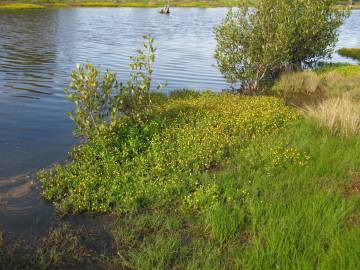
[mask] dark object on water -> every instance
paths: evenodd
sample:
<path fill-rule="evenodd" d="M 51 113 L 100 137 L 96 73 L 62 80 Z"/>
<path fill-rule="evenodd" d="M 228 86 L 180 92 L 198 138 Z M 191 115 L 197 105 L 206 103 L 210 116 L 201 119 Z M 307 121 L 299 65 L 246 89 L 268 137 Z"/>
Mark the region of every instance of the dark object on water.
<path fill-rule="evenodd" d="M 170 7 L 171 6 L 167 5 L 161 9 L 160 12 L 162 14 L 170 14 Z"/>

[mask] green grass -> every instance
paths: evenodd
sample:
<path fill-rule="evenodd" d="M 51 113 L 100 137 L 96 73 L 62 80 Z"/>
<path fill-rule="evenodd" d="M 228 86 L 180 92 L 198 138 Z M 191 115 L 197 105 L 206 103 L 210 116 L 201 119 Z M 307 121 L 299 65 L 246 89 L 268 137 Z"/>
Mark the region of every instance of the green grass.
<path fill-rule="evenodd" d="M 331 63 L 327 64 L 324 64 L 319 67 L 316 71 L 317 73 L 322 74 L 328 73 L 331 72 L 335 72 L 343 76 L 359 75 L 360 73 L 360 66 L 343 63 Z"/>
<path fill-rule="evenodd" d="M 0 2 L 0 10 L 4 9 L 9 10 L 15 10 L 32 9 L 42 9 L 46 8 L 45 6 L 37 4 L 19 3 L 15 3 L 1 4 Z"/>
<path fill-rule="evenodd" d="M 73 4 L 80 7 L 117 7 L 120 5 L 114 2 L 78 2 Z"/>
<path fill-rule="evenodd" d="M 205 204 L 199 209 L 191 211 L 172 205 L 162 208 L 137 214 L 121 220 L 113 229 L 115 248 L 120 252 L 112 261 L 114 268 L 147 269 L 267 269 L 271 268 L 288 269 L 356 269 L 359 263 L 359 241 L 357 237 L 360 231 L 358 224 L 352 223 L 353 215 L 358 213 L 360 199 L 358 194 L 347 189 L 356 178 L 356 173 L 360 167 L 360 138 L 340 139 L 319 128 L 310 121 L 301 118 L 295 121 L 287 128 L 253 140 L 229 161 L 222 164 L 223 169 L 213 174 L 203 174 L 199 181 L 204 185 L 217 187 L 215 193 L 209 191 L 201 196 L 210 196 Z M 215 204 L 208 203 L 213 200 L 217 200 Z"/>
<path fill-rule="evenodd" d="M 97 245 L 102 248 L 104 247 L 102 238 L 96 235 L 96 231 L 86 231 L 80 228 L 75 229 L 65 223 L 51 229 L 45 234 L 32 239 L 31 241 L 18 240 L 14 240 L 9 244 L 0 248 L 0 269 L 39 269 L 43 270 L 58 269 L 104 269 L 106 262 L 101 256 L 101 254 L 96 254 L 90 246 Z"/>
<path fill-rule="evenodd" d="M 340 55 L 345 57 L 352 58 L 352 59 L 360 61 L 360 48 L 341 48 L 343 49 L 339 49 L 338 52 Z"/>

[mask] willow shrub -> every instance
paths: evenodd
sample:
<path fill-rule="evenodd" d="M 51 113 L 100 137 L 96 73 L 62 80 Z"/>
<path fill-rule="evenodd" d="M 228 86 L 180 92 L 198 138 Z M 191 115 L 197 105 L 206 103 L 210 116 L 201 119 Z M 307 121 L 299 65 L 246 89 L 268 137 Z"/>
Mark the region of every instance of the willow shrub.
<path fill-rule="evenodd" d="M 155 49 L 153 45 L 154 40 L 149 36 L 144 36 L 143 48 L 137 51 L 137 56 L 131 57 L 130 74 L 126 84 L 118 82 L 116 74 L 108 69 L 103 75 L 99 67 L 95 67 L 90 64 L 84 66 L 78 65 L 71 75 L 71 81 L 70 88 L 65 90 L 65 92 L 74 105 L 74 110 L 69 115 L 76 125 L 75 135 L 89 139 L 101 136 L 102 133 L 107 132 L 118 125 L 121 120 L 125 116 L 138 123 L 146 121 L 151 108 L 151 89 L 153 66 L 155 59 Z M 158 88 L 162 87 L 159 84 Z"/>
<path fill-rule="evenodd" d="M 143 207 L 154 207 L 177 201 L 187 202 L 190 206 L 196 203 L 188 195 L 200 188 L 198 180 L 198 176 L 207 171 L 213 169 L 249 141 L 282 128 L 297 117 L 280 100 L 270 97 L 243 97 L 224 94 L 206 93 L 197 97 L 189 98 L 170 98 L 155 107 L 147 121 L 139 124 L 129 121 L 118 128 L 111 138 L 98 138 L 74 148 L 70 155 L 72 161 L 62 166 L 57 164 L 52 170 L 40 172 L 39 177 L 43 185 L 43 196 L 55 203 L 60 210 L 73 212 L 92 211 L 106 212 L 112 210 L 123 212 L 130 212 Z"/>
<path fill-rule="evenodd" d="M 256 1 L 252 4 L 242 4 L 236 9 L 231 9 L 220 25 L 215 28 L 215 35 L 217 43 L 215 54 L 219 69 L 227 81 L 233 84 L 240 83 L 243 89 L 252 92 L 258 90 L 264 80 L 275 77 L 282 71 L 296 68 L 298 69 L 305 65 L 311 65 L 321 59 L 330 56 L 336 43 L 338 36 L 337 29 L 342 23 L 348 12 L 333 8 L 336 0 L 264 0 Z"/>

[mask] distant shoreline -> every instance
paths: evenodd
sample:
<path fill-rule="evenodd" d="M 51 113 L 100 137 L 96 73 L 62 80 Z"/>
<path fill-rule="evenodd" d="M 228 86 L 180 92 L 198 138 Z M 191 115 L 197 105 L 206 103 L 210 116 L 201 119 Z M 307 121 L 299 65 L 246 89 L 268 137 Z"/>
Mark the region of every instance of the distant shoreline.
<path fill-rule="evenodd" d="M 59 8 L 86 7 L 123 7 L 156 8 L 164 6 L 167 1 L 138 1 L 77 1 L 61 2 L 63 1 L 49 3 L 45 3 L 42 1 L 27 2 L 15 1 L 8 2 L 8 1 L 0 2 L 0 10 L 11 10 L 34 9 Z M 233 0 L 227 1 L 218 0 L 212 1 L 185 1 L 180 0 L 176 1 L 171 1 L 171 7 L 190 7 L 209 8 L 228 7 L 232 7 L 237 6 L 238 1 Z M 351 9 L 360 9 L 360 3 L 355 3 Z M 346 8 L 346 5 L 338 5 L 335 7 L 342 8 Z"/>
<path fill-rule="evenodd" d="M 45 3 L 40 1 L 38 2 L 35 1 L 30 3 L 16 2 L 0 2 L 0 9 L 33 9 L 56 8 L 61 8 L 84 7 L 121 7 L 158 8 L 163 7 L 167 1 L 153 1 L 149 2 L 145 1 L 123 1 L 119 2 L 115 1 L 100 1 L 66 2 L 61 2 Z M 227 7 L 236 6 L 239 1 L 190 1 L 171 1 L 171 7 L 195 7 L 206 8 Z"/>

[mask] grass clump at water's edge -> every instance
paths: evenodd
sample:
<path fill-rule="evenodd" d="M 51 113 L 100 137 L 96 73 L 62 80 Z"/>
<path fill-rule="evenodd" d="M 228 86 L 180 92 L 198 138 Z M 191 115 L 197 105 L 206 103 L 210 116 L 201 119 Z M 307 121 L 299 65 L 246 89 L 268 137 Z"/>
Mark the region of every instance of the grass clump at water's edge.
<path fill-rule="evenodd" d="M 354 59 L 360 61 L 360 48 L 342 48 L 338 50 L 338 53 L 342 56 Z"/>

